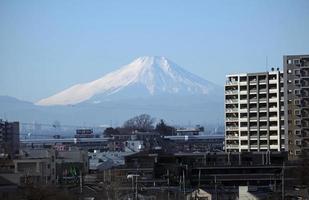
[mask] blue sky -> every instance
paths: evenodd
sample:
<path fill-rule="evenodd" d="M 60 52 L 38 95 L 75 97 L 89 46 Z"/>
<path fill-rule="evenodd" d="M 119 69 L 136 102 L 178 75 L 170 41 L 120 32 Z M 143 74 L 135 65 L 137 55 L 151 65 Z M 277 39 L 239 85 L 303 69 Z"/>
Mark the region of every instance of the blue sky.
<path fill-rule="evenodd" d="M 108 72 L 112 71 L 140 56 L 149 55 L 162 55 L 167 57 L 190 71 L 218 84 L 223 85 L 226 74 L 253 71 L 263 71 L 267 69 L 265 63 L 267 55 L 269 66 L 282 67 L 282 56 L 286 54 L 309 54 L 309 0 L 303 0 L 250 0 L 234 0 L 194 1 L 164 0 L 148 1 L 142 0 L 118 1 L 114 0 L 106 1 L 79 1 L 75 0 L 31 1 L 0 0 L 0 95 L 7 95 L 30 101 L 35 101 L 51 95 L 77 83 L 89 81 L 100 77 Z"/>

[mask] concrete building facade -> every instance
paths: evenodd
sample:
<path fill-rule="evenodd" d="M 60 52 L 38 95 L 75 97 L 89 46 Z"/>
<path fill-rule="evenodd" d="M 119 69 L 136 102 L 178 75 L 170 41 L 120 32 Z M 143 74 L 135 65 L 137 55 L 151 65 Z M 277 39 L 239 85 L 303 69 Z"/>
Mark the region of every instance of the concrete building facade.
<path fill-rule="evenodd" d="M 19 152 L 19 122 L 12 122 L 2 121 L 0 118 L 0 157 L 7 157 L 14 158 Z"/>
<path fill-rule="evenodd" d="M 287 150 L 291 159 L 298 158 L 302 153 L 309 152 L 309 55 L 288 55 L 283 57 L 285 93 L 285 97 L 284 105 L 286 109 L 285 116 L 286 119 L 285 124 L 285 131 L 288 138 L 286 142 Z"/>
<path fill-rule="evenodd" d="M 265 151 L 283 151 L 285 147 L 284 116 L 284 106 L 283 73 L 278 70 L 271 69 L 273 71 L 268 72 L 228 75 L 225 87 L 225 151 L 230 152 Z"/>

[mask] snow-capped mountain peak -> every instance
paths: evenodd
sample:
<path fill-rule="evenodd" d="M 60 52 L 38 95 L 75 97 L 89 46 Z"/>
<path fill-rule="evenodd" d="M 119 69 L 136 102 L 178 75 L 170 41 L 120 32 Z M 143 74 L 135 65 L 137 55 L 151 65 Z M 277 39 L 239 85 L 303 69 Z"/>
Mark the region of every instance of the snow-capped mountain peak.
<path fill-rule="evenodd" d="M 111 96 L 122 94 L 132 96 L 141 96 L 150 95 L 150 96 L 166 94 L 181 94 L 185 95 L 190 94 L 200 94 L 205 95 L 219 87 L 183 69 L 173 62 L 162 56 L 145 56 L 136 59 L 129 64 L 124 66 L 117 70 L 107 74 L 101 78 L 87 83 L 75 85 L 65 90 L 50 97 L 41 100 L 36 104 L 41 105 L 65 105 L 81 103 L 82 102 L 93 99 L 93 103 L 99 103 L 100 100 Z"/>

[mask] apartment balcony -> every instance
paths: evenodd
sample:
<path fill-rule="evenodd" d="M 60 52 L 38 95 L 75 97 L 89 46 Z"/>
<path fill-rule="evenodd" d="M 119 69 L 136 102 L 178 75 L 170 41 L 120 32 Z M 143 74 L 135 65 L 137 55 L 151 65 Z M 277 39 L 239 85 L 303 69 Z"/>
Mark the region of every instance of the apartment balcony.
<path fill-rule="evenodd" d="M 272 121 L 278 121 L 278 117 L 276 116 L 272 116 L 274 117 L 269 117 L 269 120 Z"/>
<path fill-rule="evenodd" d="M 256 131 L 258 127 L 256 126 L 250 126 L 250 130 L 253 131 L 251 130 Z"/>
<path fill-rule="evenodd" d="M 247 81 L 241 81 L 240 80 L 239 85 L 247 85 Z"/>
<path fill-rule="evenodd" d="M 226 135 L 225 139 L 230 140 L 237 140 L 240 138 L 238 136 L 234 135 Z"/>
<path fill-rule="evenodd" d="M 246 108 L 242 109 L 240 109 L 239 112 L 242 113 L 247 113 L 248 111 L 248 109 Z"/>
<path fill-rule="evenodd" d="M 226 130 L 229 131 L 235 131 L 239 129 L 239 127 L 237 126 L 230 126 L 226 127 Z"/>
<path fill-rule="evenodd" d="M 248 91 L 246 90 L 242 90 L 238 93 L 242 95 L 247 95 L 248 93 Z"/>
<path fill-rule="evenodd" d="M 268 149 L 268 145 L 260 145 L 260 149 L 264 149 L 262 150 Z"/>
<path fill-rule="evenodd" d="M 226 108 L 226 113 L 237 113 L 238 112 L 238 108 L 228 108 L 227 110 Z"/>
<path fill-rule="evenodd" d="M 259 80 L 259 84 L 266 84 L 267 83 L 266 79 L 262 79 L 264 80 Z"/>
<path fill-rule="evenodd" d="M 227 120 L 225 121 L 230 122 L 237 122 L 238 120 L 238 118 L 236 117 L 230 117 L 225 119 Z"/>
<path fill-rule="evenodd" d="M 257 80 L 250 80 L 249 83 L 249 85 L 256 85 L 257 84 Z"/>
<path fill-rule="evenodd" d="M 257 90 L 255 89 L 253 89 L 248 92 L 251 94 L 256 94 L 257 92 Z"/>
<path fill-rule="evenodd" d="M 277 102 L 278 100 L 278 98 L 271 98 L 270 97 L 269 102 Z"/>
<path fill-rule="evenodd" d="M 242 145 L 239 147 L 243 150 L 249 149 L 249 146 L 247 145 Z"/>
<path fill-rule="evenodd" d="M 262 113 L 267 113 L 268 110 L 264 108 L 262 109 L 260 108 L 259 112 Z"/>
<path fill-rule="evenodd" d="M 238 120 L 241 122 L 247 122 L 248 120 L 248 118 L 247 117 L 243 117 Z"/>
<path fill-rule="evenodd" d="M 224 146 L 228 149 L 237 149 L 238 150 L 239 149 L 239 145 L 233 144 L 228 144 Z"/>
<path fill-rule="evenodd" d="M 247 131 L 248 129 L 248 127 L 240 127 L 239 130 L 242 131 Z"/>
<path fill-rule="evenodd" d="M 247 99 L 242 99 L 244 100 L 240 100 L 239 103 L 242 104 L 247 104 L 248 103 Z"/>
<path fill-rule="evenodd" d="M 280 147 L 277 145 L 270 145 L 270 149 L 278 149 Z"/>
<path fill-rule="evenodd" d="M 250 148 L 253 149 L 257 149 L 258 147 L 258 145 L 250 145 Z"/>
<path fill-rule="evenodd" d="M 260 130 L 267 130 L 268 128 L 268 126 L 260 126 Z"/>
<path fill-rule="evenodd" d="M 278 127 L 276 126 L 271 126 L 270 125 L 269 130 L 278 130 Z"/>
<path fill-rule="evenodd" d="M 225 94 L 228 95 L 233 95 L 238 94 L 238 90 L 225 90 Z"/>
<path fill-rule="evenodd" d="M 257 108 L 249 108 L 249 112 L 257 112 Z"/>
<path fill-rule="evenodd" d="M 265 89 L 260 89 L 259 91 L 260 95 L 262 93 L 267 93 L 267 90 Z"/>
<path fill-rule="evenodd" d="M 278 93 L 278 90 L 276 89 L 269 89 L 269 93 Z"/>
<path fill-rule="evenodd" d="M 267 140 L 267 135 L 260 135 L 260 139 L 262 140 L 264 140 L 262 139 Z"/>
<path fill-rule="evenodd" d="M 257 121 L 257 117 L 250 117 L 249 120 L 252 121 Z"/>
<path fill-rule="evenodd" d="M 270 135 L 270 140 L 274 140 L 278 139 L 278 136 L 276 135 L 272 135 L 271 137 Z"/>
<path fill-rule="evenodd" d="M 276 79 L 270 79 L 269 82 L 269 84 L 275 84 L 279 81 Z"/>
<path fill-rule="evenodd" d="M 226 99 L 225 102 L 227 104 L 238 104 L 238 99 Z"/>
<path fill-rule="evenodd" d="M 257 140 L 258 136 L 257 138 L 257 135 L 250 135 L 250 140 Z"/>
<path fill-rule="evenodd" d="M 261 98 L 260 97 L 259 102 L 266 102 L 268 100 L 265 98 Z"/>
<path fill-rule="evenodd" d="M 248 100 L 250 101 L 248 102 L 253 103 L 257 103 L 258 102 L 257 98 L 252 98 Z"/>
<path fill-rule="evenodd" d="M 238 81 L 226 81 L 226 84 L 224 85 L 229 86 L 234 85 L 238 85 Z"/>
<path fill-rule="evenodd" d="M 242 140 L 248 140 L 248 136 L 240 136 L 239 139 Z"/>
<path fill-rule="evenodd" d="M 270 112 L 274 112 L 278 110 L 278 107 L 270 107 L 269 110 Z"/>
<path fill-rule="evenodd" d="M 268 117 L 260 117 L 259 120 L 262 121 L 268 121 Z"/>

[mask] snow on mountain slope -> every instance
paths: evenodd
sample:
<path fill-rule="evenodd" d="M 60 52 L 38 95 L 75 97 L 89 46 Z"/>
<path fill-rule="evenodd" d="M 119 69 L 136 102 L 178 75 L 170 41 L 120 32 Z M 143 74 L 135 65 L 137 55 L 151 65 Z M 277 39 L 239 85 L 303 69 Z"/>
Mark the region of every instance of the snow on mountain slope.
<path fill-rule="evenodd" d="M 142 88 L 151 96 L 162 94 L 180 94 L 184 95 L 191 94 L 199 94 L 206 95 L 218 88 L 218 86 L 195 75 L 183 69 L 176 64 L 164 57 L 152 56 L 138 58 L 131 63 L 122 67 L 115 71 L 107 74 L 101 78 L 87 83 L 75 85 L 65 90 L 50 97 L 41 100 L 37 102 L 37 105 L 67 105 L 80 103 L 99 95 L 100 98 L 106 97 L 123 92 L 129 88 Z M 139 93 L 137 89 L 135 93 Z M 99 102 L 97 98 L 95 102 Z"/>

